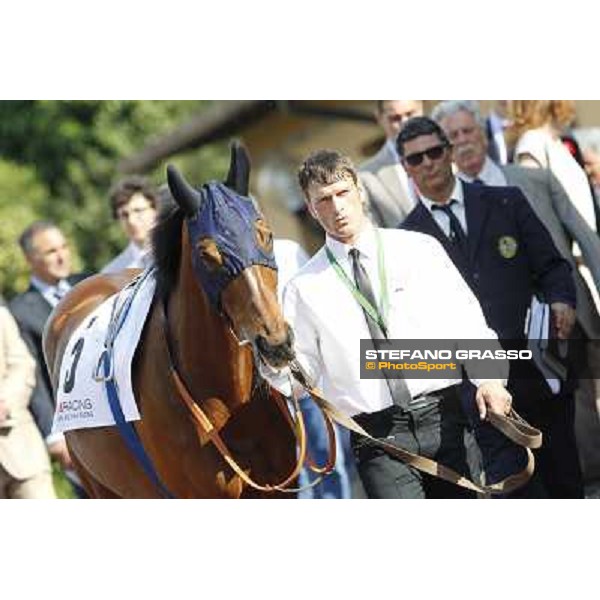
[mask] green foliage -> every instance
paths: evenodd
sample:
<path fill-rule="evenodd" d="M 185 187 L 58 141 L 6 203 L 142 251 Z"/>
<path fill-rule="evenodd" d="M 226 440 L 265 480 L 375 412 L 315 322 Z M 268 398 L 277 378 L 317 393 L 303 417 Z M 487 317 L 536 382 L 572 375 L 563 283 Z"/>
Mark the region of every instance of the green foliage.
<path fill-rule="evenodd" d="M 27 277 L 25 273 L 26 266 L 24 258 L 17 243 L 18 236 L 28 224 L 37 218 L 41 211 L 47 192 L 44 185 L 37 180 L 35 171 L 32 167 L 22 166 L 0 159 L 0 290 L 5 293 L 26 285 Z"/>
<path fill-rule="evenodd" d="M 52 461 L 52 475 L 55 492 L 58 499 L 76 499 L 76 496 L 71 485 L 65 475 L 59 464 L 55 461 Z"/>
<path fill-rule="evenodd" d="M 0 282 L 4 295 L 10 296 L 24 287 L 27 279 L 24 260 L 16 243 L 19 234 L 33 219 L 41 218 L 54 220 L 74 243 L 82 259 L 81 266 L 88 271 L 98 270 L 121 250 L 125 241 L 117 225 L 112 221 L 108 204 L 108 190 L 120 177 L 117 167 L 121 160 L 134 154 L 151 141 L 181 124 L 193 114 L 206 108 L 210 103 L 199 101 L 8 101 L 0 102 Z M 169 160 L 184 170 L 194 183 L 223 174 L 227 163 L 227 145 L 223 143 L 190 152 Z M 147 176 L 158 186 L 164 182 L 165 165 L 161 165 Z"/>

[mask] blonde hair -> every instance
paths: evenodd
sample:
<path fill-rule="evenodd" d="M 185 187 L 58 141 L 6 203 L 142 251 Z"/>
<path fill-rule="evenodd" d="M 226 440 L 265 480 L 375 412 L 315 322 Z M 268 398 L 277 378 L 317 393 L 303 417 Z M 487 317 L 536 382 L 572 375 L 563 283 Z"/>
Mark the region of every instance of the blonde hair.
<path fill-rule="evenodd" d="M 510 143 L 516 143 L 522 134 L 529 130 L 538 128 L 550 123 L 559 129 L 563 129 L 566 126 L 572 123 L 575 117 L 575 103 L 571 100 L 512 100 L 509 104 L 509 117 L 512 123 L 507 133 Z"/>

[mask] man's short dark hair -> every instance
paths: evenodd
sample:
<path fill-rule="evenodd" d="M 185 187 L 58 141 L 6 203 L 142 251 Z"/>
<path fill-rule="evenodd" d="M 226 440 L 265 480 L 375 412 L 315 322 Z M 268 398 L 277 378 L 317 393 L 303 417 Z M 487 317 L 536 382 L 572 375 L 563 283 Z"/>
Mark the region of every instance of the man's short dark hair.
<path fill-rule="evenodd" d="M 30 224 L 20 235 L 18 241 L 19 245 L 26 256 L 30 256 L 34 252 L 33 239 L 38 233 L 48 230 L 53 229 L 60 230 L 56 224 L 47 220 L 39 220 Z"/>
<path fill-rule="evenodd" d="M 298 181 L 304 194 L 308 199 L 308 187 L 312 184 L 328 185 L 340 181 L 348 175 L 357 185 L 358 178 L 355 167 L 349 157 L 334 150 L 325 150 L 316 151 L 310 154 L 303 162 L 298 172 Z"/>
<path fill-rule="evenodd" d="M 154 209 L 158 209 L 159 203 L 159 196 L 155 189 L 145 178 L 138 176 L 132 176 L 118 182 L 111 190 L 109 197 L 113 218 L 117 219 L 119 209 L 128 203 L 135 194 L 141 194 L 148 200 Z"/>
<path fill-rule="evenodd" d="M 450 147 L 450 143 L 443 129 L 435 121 L 428 117 L 413 117 L 407 121 L 400 131 L 396 140 L 396 148 L 400 157 L 404 157 L 404 145 L 409 141 L 421 136 L 434 134 L 438 136 L 441 142 Z"/>

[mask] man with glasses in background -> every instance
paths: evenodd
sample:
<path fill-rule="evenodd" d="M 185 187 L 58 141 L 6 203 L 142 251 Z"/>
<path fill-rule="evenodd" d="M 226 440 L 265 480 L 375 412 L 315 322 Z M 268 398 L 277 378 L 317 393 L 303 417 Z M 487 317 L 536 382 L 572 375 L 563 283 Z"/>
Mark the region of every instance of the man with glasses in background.
<path fill-rule="evenodd" d="M 395 140 L 403 124 L 410 118 L 423 115 L 423 101 L 413 100 L 378 100 L 376 107 L 375 116 L 386 137 L 386 141 L 378 152 L 366 162 L 359 166 L 359 174 L 366 196 L 366 210 L 371 220 L 376 226 L 396 228 L 415 205 L 416 198 L 412 184 L 398 157 L 395 146 Z"/>
<path fill-rule="evenodd" d="M 113 217 L 118 220 L 129 242 L 128 247 L 102 269 L 101 273 L 112 273 L 131 268 L 144 268 L 150 264 L 152 260 L 150 252 L 151 240 L 151 232 L 156 222 L 159 203 L 158 193 L 141 177 L 134 176 L 121 181 L 115 186 L 110 195 L 110 201 Z"/>

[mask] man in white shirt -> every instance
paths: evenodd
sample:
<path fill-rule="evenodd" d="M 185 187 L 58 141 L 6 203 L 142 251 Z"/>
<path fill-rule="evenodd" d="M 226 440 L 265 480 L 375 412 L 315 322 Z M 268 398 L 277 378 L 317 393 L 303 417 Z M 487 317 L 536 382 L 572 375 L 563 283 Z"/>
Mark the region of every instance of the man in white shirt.
<path fill-rule="evenodd" d="M 409 119 L 423 114 L 423 102 L 418 100 L 379 100 L 376 106 L 375 116 L 386 137 L 386 141 L 376 154 L 359 166 L 359 174 L 366 196 L 366 211 L 373 223 L 380 227 L 397 227 L 414 206 L 416 199 L 413 186 L 400 161 L 395 148 L 395 140 L 403 124 Z"/>
<path fill-rule="evenodd" d="M 144 268 L 152 262 L 150 250 L 151 242 L 151 232 L 156 222 L 159 202 L 158 194 L 149 184 L 146 180 L 140 177 L 131 177 L 119 182 L 110 194 L 110 201 L 113 217 L 118 220 L 129 242 L 125 250 L 102 269 L 101 273 L 112 273 L 131 268 Z"/>
<path fill-rule="evenodd" d="M 326 232 L 326 243 L 287 285 L 284 294 L 284 313 L 294 331 L 296 356 L 312 381 L 322 381 L 324 394 L 338 409 L 355 418 L 372 435 L 393 440 L 399 446 L 434 459 L 462 473 L 467 473 L 464 435 L 467 425 L 459 393 L 460 378 L 436 379 L 404 379 L 402 395 L 393 396 L 386 379 L 360 379 L 360 339 L 370 339 L 372 334 L 361 304 L 352 290 L 356 269 L 365 269 L 375 294 L 375 312 L 390 339 L 497 339 L 485 322 L 480 306 L 436 240 L 423 235 L 395 230 L 376 230 L 365 215 L 356 172 L 350 160 L 337 152 L 324 150 L 311 154 L 300 167 L 299 180 L 310 212 Z M 353 436 L 352 442 L 360 476 L 368 496 L 374 498 L 470 497 L 471 493 L 451 484 L 419 473 L 398 460 Z M 511 399 L 501 380 L 477 381 L 476 403 L 482 419 L 488 411 L 508 413 Z M 291 391 L 284 386 L 285 374 L 280 379 L 270 378 L 285 394 Z M 445 291 L 442 303 L 438 291 L 441 281 Z M 333 267 L 338 264 L 345 274 Z"/>
<path fill-rule="evenodd" d="M 299 474 L 299 486 L 308 488 L 298 493 L 298 499 L 344 499 L 351 498 L 351 486 L 350 473 L 353 461 L 349 445 L 349 432 L 334 423 L 336 438 L 336 463 L 334 469 L 318 484 L 307 487 L 318 478 L 318 474 L 305 466 Z M 324 419 L 320 410 L 309 395 L 306 394 L 299 398 L 300 407 L 303 415 L 307 434 L 308 449 L 312 459 L 316 464 L 321 465 L 326 463 L 329 451 L 329 439 Z M 305 251 L 297 242 L 286 239 L 274 239 L 274 252 L 278 270 L 278 296 L 281 304 L 283 291 L 288 282 L 309 259 L 308 255 Z"/>

